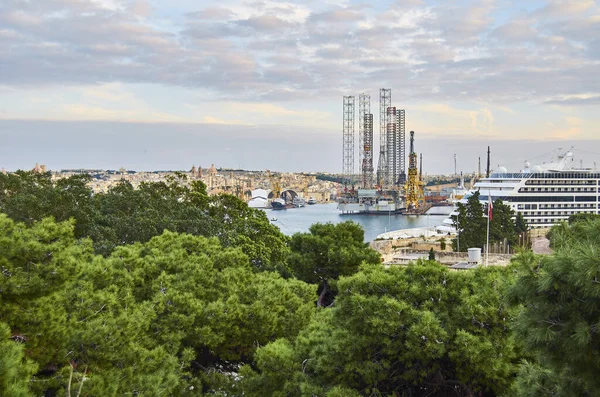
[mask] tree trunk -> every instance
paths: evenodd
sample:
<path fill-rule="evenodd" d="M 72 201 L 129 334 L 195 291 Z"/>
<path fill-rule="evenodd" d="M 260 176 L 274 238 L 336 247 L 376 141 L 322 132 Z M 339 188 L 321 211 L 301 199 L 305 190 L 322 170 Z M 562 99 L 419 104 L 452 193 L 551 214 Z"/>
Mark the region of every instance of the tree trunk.
<path fill-rule="evenodd" d="M 326 296 L 329 291 L 328 283 L 327 280 L 324 280 L 322 286 L 323 284 L 323 287 L 318 299 L 317 303 L 317 307 L 322 307 L 324 306 L 323 303 Z"/>

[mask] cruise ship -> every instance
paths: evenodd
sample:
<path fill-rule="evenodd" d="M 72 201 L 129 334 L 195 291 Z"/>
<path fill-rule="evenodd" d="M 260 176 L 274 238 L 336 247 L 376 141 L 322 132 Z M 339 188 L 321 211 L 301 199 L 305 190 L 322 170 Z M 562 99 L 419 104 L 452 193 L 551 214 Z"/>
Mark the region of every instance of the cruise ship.
<path fill-rule="evenodd" d="M 466 194 L 460 202 L 465 203 L 470 195 L 476 191 L 480 191 L 480 199 L 483 203 L 488 201 L 488 194 L 493 200 L 500 199 L 517 213 L 521 213 L 529 226 L 533 228 L 549 227 L 566 220 L 572 215 L 581 213 L 600 214 L 600 172 L 587 168 L 574 168 L 573 154 L 570 150 L 561 152 L 550 162 L 532 166 L 526 161 L 524 169 L 517 173 L 509 173 L 505 167 L 500 167 L 488 177 L 477 181 L 472 190 Z M 454 228 L 451 217 L 457 215 L 454 211 L 437 230 L 453 232 Z"/>

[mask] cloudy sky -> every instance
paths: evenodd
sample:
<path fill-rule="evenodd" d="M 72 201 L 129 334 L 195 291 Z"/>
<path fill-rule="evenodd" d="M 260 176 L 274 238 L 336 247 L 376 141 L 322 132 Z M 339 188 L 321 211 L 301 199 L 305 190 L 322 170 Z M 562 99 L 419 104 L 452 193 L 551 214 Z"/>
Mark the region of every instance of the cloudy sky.
<path fill-rule="evenodd" d="M 600 111 L 600 4 L 592 0 L 445 0 L 349 1 L 137 0 L 1 0 L 0 11 L 0 165 L 8 169 L 32 167 L 35 162 L 46 163 L 50 168 L 81 167 L 157 169 L 215 165 L 256 169 L 341 171 L 342 96 L 370 93 L 372 111 L 376 114 L 379 87 L 392 88 L 392 105 L 406 109 L 408 129 L 417 131 L 419 151 L 423 151 L 432 173 L 451 171 L 456 152 L 465 171 L 475 170 L 477 156 L 485 156 L 486 145 L 495 145 L 494 160 L 507 164 L 539 156 L 558 147 L 576 146 L 589 166 L 600 153 Z"/>

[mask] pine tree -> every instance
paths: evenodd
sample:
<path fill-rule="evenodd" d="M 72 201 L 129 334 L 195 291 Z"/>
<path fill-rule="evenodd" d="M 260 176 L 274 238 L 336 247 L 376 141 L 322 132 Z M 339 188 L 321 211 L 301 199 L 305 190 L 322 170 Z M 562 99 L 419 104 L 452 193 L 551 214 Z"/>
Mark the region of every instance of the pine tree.
<path fill-rule="evenodd" d="M 256 365 L 241 368 L 243 395 L 252 397 L 323 395 L 342 389 L 347 395 L 400 396 L 449 396 L 502 395 L 512 382 L 520 358 L 508 327 L 510 315 L 503 301 L 502 292 L 511 275 L 503 268 L 482 268 L 467 272 L 452 272 L 435 262 L 423 261 L 408 267 L 392 267 L 386 270 L 379 265 L 363 266 L 360 271 L 349 277 L 342 277 L 338 282 L 339 293 L 332 309 L 319 311 L 312 321 L 295 339 L 277 341 L 258 349 Z"/>
<path fill-rule="evenodd" d="M 37 366 L 29 360 L 25 358 L 25 347 L 22 343 L 24 339 L 20 341 L 18 336 L 11 338 L 11 334 L 10 329 L 7 324 L 0 323 L 0 396 L 23 397 L 28 397 L 33 396 L 29 389 L 31 378 L 36 371 Z"/>
<path fill-rule="evenodd" d="M 469 197 L 466 204 L 459 203 L 457 207 L 459 215 L 455 221 L 455 226 L 460 239 L 460 251 L 465 252 L 470 248 L 478 247 L 483 248 L 486 243 L 486 229 L 487 227 L 486 220 L 483 216 L 483 206 L 479 200 L 480 192 L 476 192 Z M 456 251 L 458 241 L 453 241 L 453 247 Z"/>
<path fill-rule="evenodd" d="M 492 219 L 490 222 L 490 243 L 505 243 L 511 246 L 517 245 L 518 237 L 515 231 L 515 223 L 513 220 L 514 212 L 510 206 L 505 204 L 498 198 L 493 205 L 493 214 Z"/>
<path fill-rule="evenodd" d="M 516 216 L 515 223 L 515 231 L 517 234 L 521 234 L 527 231 L 528 227 L 524 218 L 521 212 L 518 212 Z"/>
<path fill-rule="evenodd" d="M 298 233 L 293 236 L 290 244 L 291 252 L 288 258 L 288 264 L 295 277 L 306 282 L 319 285 L 319 295 L 318 306 L 326 306 L 332 302 L 335 294 L 331 287 L 331 283 L 342 276 L 347 276 L 356 272 L 362 263 L 380 263 L 380 257 L 379 253 L 370 248 L 368 244 L 364 242 L 364 232 L 360 225 L 349 221 L 334 225 L 330 223 L 324 224 L 315 224 L 311 226 L 308 233 Z"/>
<path fill-rule="evenodd" d="M 536 257 L 530 252 L 521 253 L 515 260 L 519 277 L 509 291 L 510 302 L 522 308 L 514 326 L 515 334 L 523 344 L 526 350 L 536 358 L 540 368 L 528 367 L 522 372 L 521 384 L 529 383 L 531 391 L 535 387 L 562 391 L 563 395 L 596 395 L 600 387 L 600 331 L 598 327 L 600 320 L 600 270 L 598 263 L 600 244 L 600 220 L 590 220 L 569 225 L 564 223 L 553 228 L 551 237 L 554 255 Z M 549 374 L 547 380 L 543 381 L 545 373 Z"/>

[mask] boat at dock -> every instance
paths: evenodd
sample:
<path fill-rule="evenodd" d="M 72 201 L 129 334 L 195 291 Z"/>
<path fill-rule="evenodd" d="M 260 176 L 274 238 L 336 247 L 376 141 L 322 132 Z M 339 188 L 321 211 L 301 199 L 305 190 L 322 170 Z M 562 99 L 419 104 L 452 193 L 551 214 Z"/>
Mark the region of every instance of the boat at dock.
<path fill-rule="evenodd" d="M 384 215 L 401 213 L 402 207 L 393 197 L 383 196 L 373 189 L 357 189 L 359 190 L 342 195 L 338 201 L 338 209 L 342 215 L 353 214 L 357 214 Z"/>
<path fill-rule="evenodd" d="M 479 199 L 484 206 L 490 198 L 493 201 L 500 199 L 513 210 L 515 214 L 521 214 L 529 228 L 547 228 L 568 220 L 572 215 L 587 214 L 600 214 L 600 172 L 591 168 L 577 167 L 573 159 L 573 154 L 571 150 L 558 150 L 550 160 L 537 165 L 532 165 L 526 161 L 524 168 L 518 172 L 510 172 L 504 167 L 499 167 L 487 177 L 482 178 L 476 182 L 472 190 L 467 192 L 457 203 L 466 204 L 468 200 L 476 191 L 480 193 Z M 456 232 L 454 224 L 459 211 L 454 210 L 438 229 L 452 233 Z"/>
<path fill-rule="evenodd" d="M 271 201 L 271 206 L 273 210 L 283 210 L 287 208 L 286 201 L 280 198 L 276 198 Z"/>
<path fill-rule="evenodd" d="M 305 207 L 306 203 L 304 199 L 304 198 L 296 196 L 296 197 L 293 198 L 292 203 L 294 207 L 298 208 Z"/>

